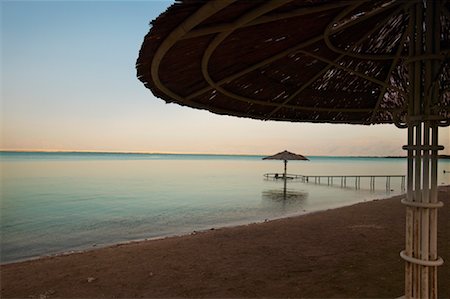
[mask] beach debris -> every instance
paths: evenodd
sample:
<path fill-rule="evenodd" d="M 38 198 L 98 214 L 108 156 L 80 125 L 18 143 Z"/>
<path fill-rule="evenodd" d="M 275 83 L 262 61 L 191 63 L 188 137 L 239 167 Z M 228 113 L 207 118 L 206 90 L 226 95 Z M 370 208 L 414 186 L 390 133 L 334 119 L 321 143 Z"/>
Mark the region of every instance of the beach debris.
<path fill-rule="evenodd" d="M 89 283 L 93 282 L 97 280 L 97 278 L 92 277 L 88 277 L 87 280 L 88 284 Z"/>
<path fill-rule="evenodd" d="M 353 229 L 384 229 L 384 227 L 379 225 L 371 224 L 361 224 L 359 225 L 355 225 L 349 226 L 346 228 Z"/>
<path fill-rule="evenodd" d="M 55 291 L 53 289 L 49 289 L 51 290 L 48 290 L 43 293 L 36 296 L 35 295 L 29 296 L 29 298 L 36 299 L 45 299 L 50 298 L 51 295 L 55 294 Z"/>

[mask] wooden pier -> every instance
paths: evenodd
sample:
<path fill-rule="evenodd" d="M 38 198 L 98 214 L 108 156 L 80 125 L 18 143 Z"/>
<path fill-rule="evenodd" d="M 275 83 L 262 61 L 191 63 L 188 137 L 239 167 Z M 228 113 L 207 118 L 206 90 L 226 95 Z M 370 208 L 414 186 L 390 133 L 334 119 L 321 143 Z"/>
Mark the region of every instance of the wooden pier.
<path fill-rule="evenodd" d="M 370 190 L 375 190 L 375 184 L 377 180 L 384 179 L 385 183 L 386 190 L 391 190 L 391 179 L 400 179 L 400 187 L 403 192 L 405 189 L 405 175 L 306 175 L 290 174 L 286 174 L 285 178 L 283 174 L 273 173 L 267 173 L 263 175 L 267 179 L 271 179 L 275 180 L 279 179 L 294 180 L 299 180 L 306 183 L 322 184 L 326 184 L 329 186 L 336 186 L 339 184 L 341 188 L 353 187 L 356 189 L 361 189 L 361 179 L 367 179 L 369 186 Z"/>
<path fill-rule="evenodd" d="M 293 174 L 286 174 L 286 176 L 285 178 L 283 173 L 267 173 L 263 176 L 267 179 L 271 179 L 275 180 L 280 179 L 302 179 L 303 177 L 303 175 Z"/>

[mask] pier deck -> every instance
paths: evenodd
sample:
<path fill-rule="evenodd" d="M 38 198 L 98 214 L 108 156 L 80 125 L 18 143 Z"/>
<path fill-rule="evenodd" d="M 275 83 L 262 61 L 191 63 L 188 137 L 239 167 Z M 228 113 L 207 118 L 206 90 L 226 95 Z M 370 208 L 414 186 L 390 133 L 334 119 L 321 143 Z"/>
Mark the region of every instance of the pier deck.
<path fill-rule="evenodd" d="M 280 179 L 299 180 L 306 183 L 322 184 L 326 184 L 330 186 L 334 186 L 339 183 L 342 188 L 355 186 L 355 189 L 361 189 L 361 179 L 367 179 L 369 184 L 370 190 L 375 190 L 375 183 L 377 179 L 384 179 L 385 181 L 386 190 L 391 190 L 391 179 L 400 179 L 400 187 L 403 192 L 405 189 L 405 175 L 309 175 L 291 174 L 287 174 L 284 178 L 284 174 L 272 173 L 267 173 L 263 175 L 267 179 L 271 179 L 275 180 Z"/>

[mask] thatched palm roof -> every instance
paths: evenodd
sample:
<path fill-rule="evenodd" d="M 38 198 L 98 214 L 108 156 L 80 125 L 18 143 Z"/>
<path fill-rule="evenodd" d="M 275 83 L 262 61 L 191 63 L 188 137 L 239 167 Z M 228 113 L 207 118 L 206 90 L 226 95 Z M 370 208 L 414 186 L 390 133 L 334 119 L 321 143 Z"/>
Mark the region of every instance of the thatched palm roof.
<path fill-rule="evenodd" d="M 222 0 L 212 1 L 182 0 L 171 6 L 152 23 L 152 28 L 145 38 L 137 62 L 137 74 L 140 80 L 157 96 L 166 101 L 223 114 L 266 120 L 277 120 L 361 124 L 392 123 L 407 110 L 407 88 L 409 80 L 406 69 L 410 44 L 407 37 L 409 17 L 406 9 L 415 1 L 391 0 L 357 1 L 329 0 L 282 0 L 270 1 L 262 0 L 244 1 Z M 440 54 L 435 60 L 439 63 L 441 71 L 436 77 L 440 95 L 434 99 L 436 113 L 444 120 L 450 120 L 450 1 L 442 6 Z"/>
<path fill-rule="evenodd" d="M 268 156 L 261 159 L 265 160 L 309 160 L 309 159 L 301 155 L 290 152 L 286 150 L 271 156 Z"/>

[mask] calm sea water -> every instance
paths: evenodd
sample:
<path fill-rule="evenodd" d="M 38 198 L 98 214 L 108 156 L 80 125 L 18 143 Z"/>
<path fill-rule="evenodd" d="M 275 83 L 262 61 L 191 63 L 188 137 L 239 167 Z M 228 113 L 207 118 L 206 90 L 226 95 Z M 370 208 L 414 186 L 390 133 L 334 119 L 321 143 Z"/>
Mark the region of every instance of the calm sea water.
<path fill-rule="evenodd" d="M 1 176 L 1 263 L 10 262 L 50 254 L 87 249 L 126 241 L 189 233 L 193 231 L 256 222 L 342 206 L 358 202 L 400 194 L 400 179 L 392 179 L 391 190 L 386 191 L 384 179 L 377 180 L 376 190 L 370 190 L 368 181 L 362 180 L 360 190 L 354 190 L 352 180 L 347 181 L 347 188 L 341 188 L 339 180 L 334 186 L 328 186 L 326 180 L 322 180 L 322 185 L 288 180 L 285 191 L 283 181 L 264 180 L 263 174 L 269 172 L 283 172 L 283 161 L 263 161 L 260 156 L 128 154 L 74 153 L 24 153 L 2 152 L 0 156 Z M 328 157 L 309 157 L 311 161 L 292 161 L 288 163 L 288 173 L 311 175 L 367 174 L 394 175 L 406 173 L 406 159 Z M 450 184 L 450 174 L 444 174 L 443 170 L 450 170 L 450 161 L 440 161 L 439 172 L 439 184 Z"/>

